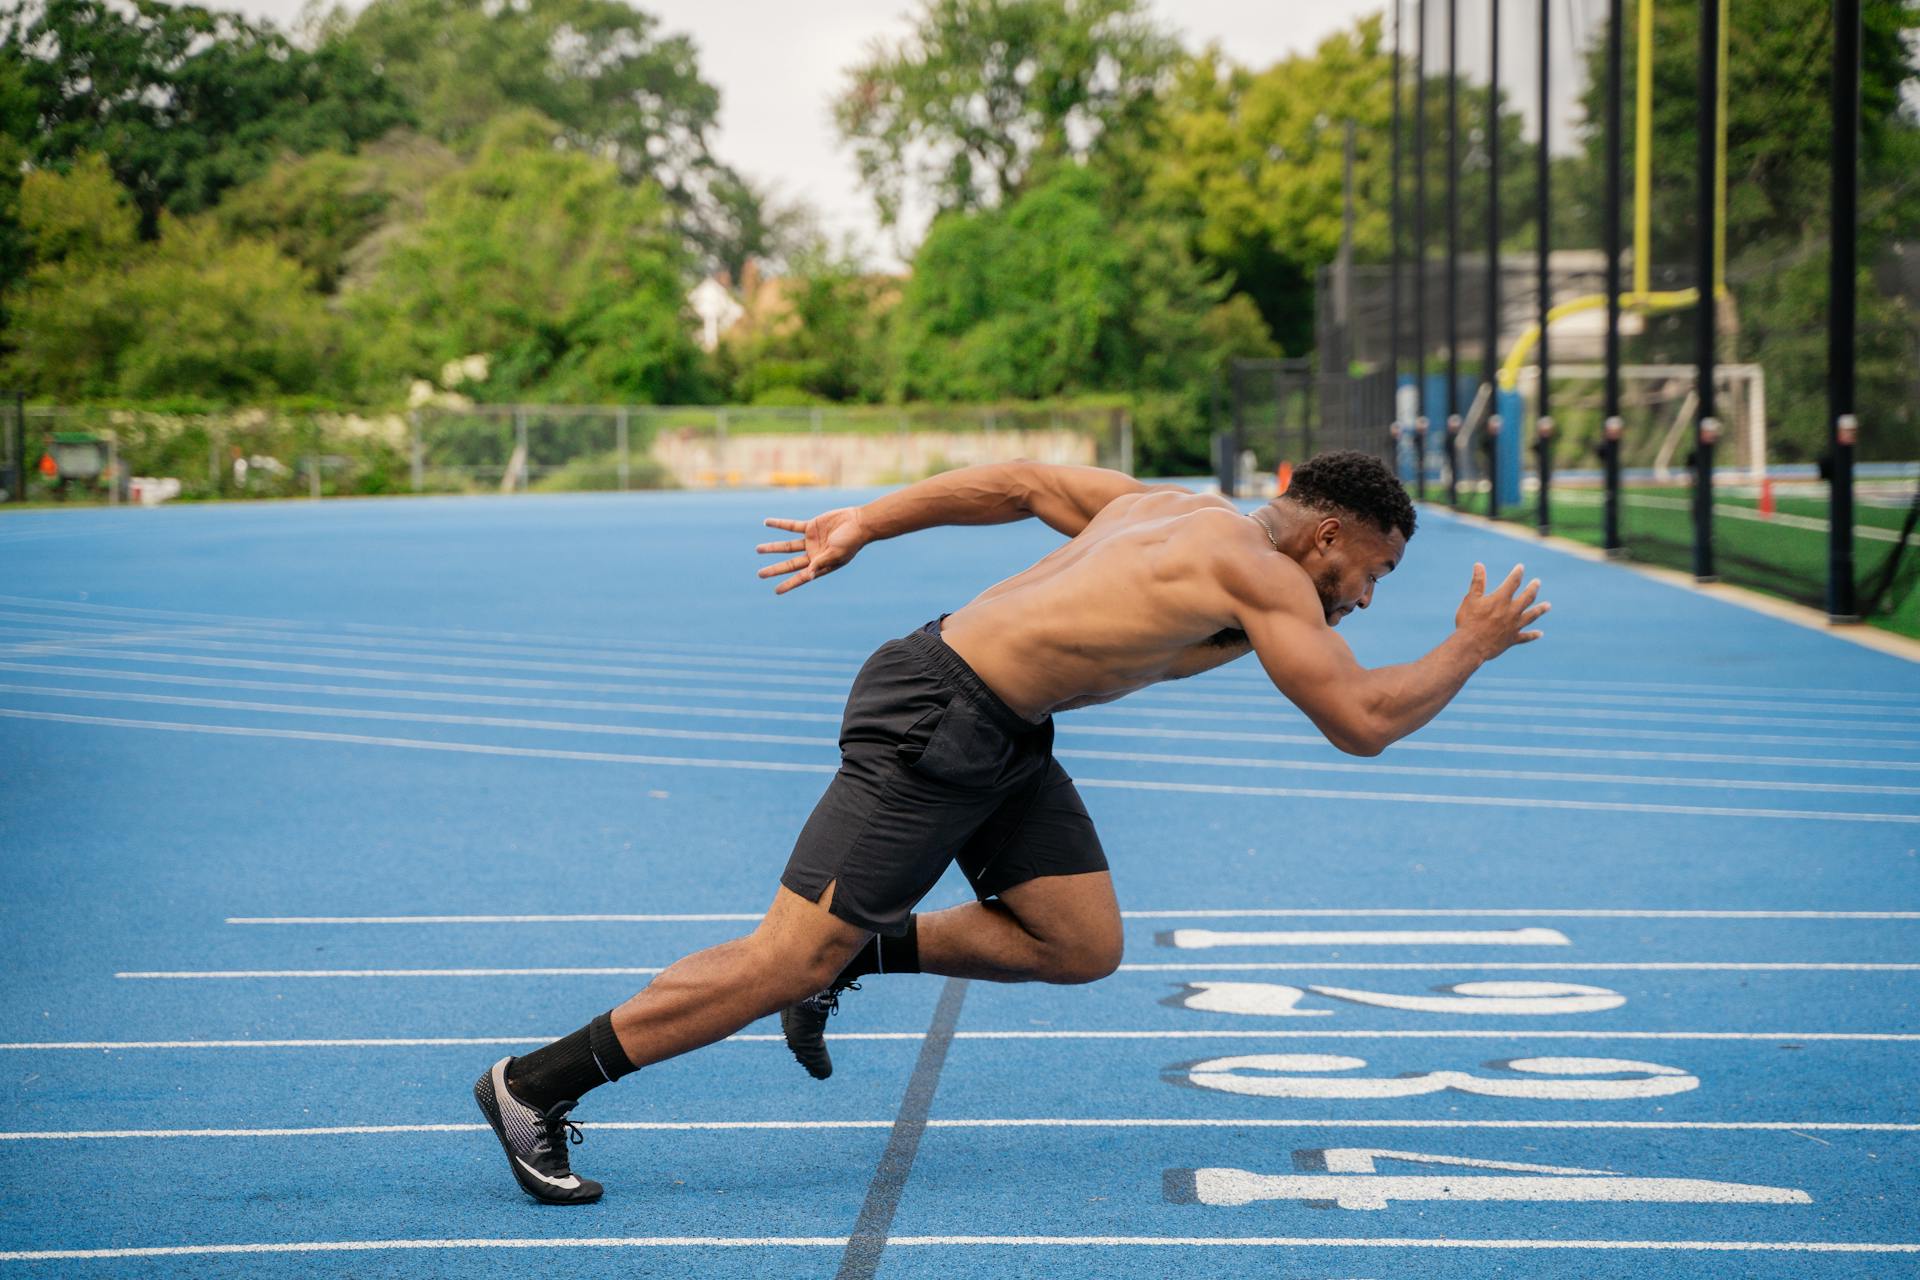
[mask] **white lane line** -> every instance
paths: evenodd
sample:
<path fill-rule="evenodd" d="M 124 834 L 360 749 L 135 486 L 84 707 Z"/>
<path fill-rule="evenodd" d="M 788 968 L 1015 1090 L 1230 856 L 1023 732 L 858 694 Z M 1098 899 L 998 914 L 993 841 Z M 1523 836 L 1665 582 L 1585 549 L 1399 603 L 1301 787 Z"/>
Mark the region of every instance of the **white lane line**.
<path fill-rule="evenodd" d="M 648 976 L 660 974 L 664 967 L 522 967 L 518 968 L 462 968 L 254 970 L 165 971 L 124 971 L 113 974 L 116 979 L 136 980 L 318 979 L 411 978 L 478 978 L 548 976 Z"/>
<path fill-rule="evenodd" d="M 60 1249 L 0 1251 L 0 1261 L 92 1260 L 227 1255 L 284 1254 L 311 1254 L 353 1252 L 483 1249 L 613 1248 L 690 1248 L 845 1247 L 847 1237 L 634 1237 L 538 1238 L 464 1238 L 187 1245 L 84 1249 Z"/>
<path fill-rule="evenodd" d="M 490 1126 L 477 1122 L 471 1123 L 351 1125 L 271 1128 L 125 1129 L 54 1132 L 0 1132 L 0 1141 L 58 1141 L 199 1138 L 263 1138 L 353 1136 L 424 1133 L 487 1132 Z M 793 1120 L 787 1121 L 622 1122 L 616 1121 L 577 1122 L 582 1129 L 603 1131 L 692 1132 L 696 1131 L 890 1129 L 892 1120 Z M 979 1127 L 1006 1122 L 981 1121 L 972 1123 Z M 1864 1125 L 1871 1131 L 1878 1126 Z"/>
<path fill-rule="evenodd" d="M 1920 692 L 1886 691 L 1793 686 L 1698 684 L 1668 682 L 1622 681 L 1593 681 L 1547 678 L 1524 678 L 1489 676 L 1480 678 L 1482 683 L 1492 686 L 1510 688 L 1518 692 L 1539 692 L 1545 690 L 1600 688 L 1646 691 L 1685 697 L 1703 692 L 1710 695 L 1733 694 L 1758 697 L 1792 697 L 1808 694 L 1824 697 L 1873 701 L 1903 701 L 1920 703 Z"/>
<path fill-rule="evenodd" d="M 92 649 L 142 641 L 166 647 L 211 653 L 262 652 L 473 668 L 491 671 L 512 670 L 683 680 L 710 679 L 717 673 L 698 670 L 522 659 L 405 653 L 388 649 L 366 651 L 330 646 L 217 641 L 187 631 L 170 637 L 146 633 L 109 637 L 61 638 L 62 633 L 48 632 L 52 639 L 10 646 L 15 652 L 93 656 Z M 1738 726 L 1761 725 L 1809 728 L 1840 728 L 1863 733 L 1904 733 L 1920 727 L 1912 722 L 1877 720 L 1835 720 L 1808 716 L 1700 714 L 1691 711 L 1568 707 L 1537 698 L 1519 706 L 1483 701 L 1471 692 L 1448 707 L 1443 719 L 1518 717 L 1535 723 L 1543 718 L 1629 722 L 1637 726 L 1652 722 Z M 1197 708 L 1216 705 L 1245 706 L 1245 694 L 1216 694 L 1161 688 L 1138 695 L 1137 706 L 1175 708 L 1188 715 L 1251 719 L 1249 714 L 1209 712 Z M 843 690 L 850 677 L 732 671 L 729 678 L 758 685 L 815 685 Z M 185 661 L 185 655 L 143 653 L 135 656 L 158 661 Z M 753 690 L 738 690 L 740 696 L 753 696 Z M 231 665 L 247 665 L 235 658 Z"/>
<path fill-rule="evenodd" d="M 618 712 L 697 718 L 768 720 L 841 724 L 840 713 L 788 711 L 770 708 L 736 708 L 687 705 L 619 702 L 597 699 L 536 698 L 465 691 L 410 690 L 286 681 L 270 681 L 26 663 L 0 662 L 0 670 L 145 683 L 312 694 L 358 698 Z M 1920 771 L 1920 762 L 1833 761 L 1830 757 L 1794 757 L 1785 762 L 1813 767 L 1854 767 Z M 1729 756 L 1718 762 L 1746 764 L 1770 763 L 1764 758 Z M 1513 748 L 1514 753 L 1537 753 L 1531 748 Z M 1302 741 L 1325 742 L 1317 736 Z M 1150 731 L 1122 730 L 1129 734 Z"/>
<path fill-rule="evenodd" d="M 422 657 L 438 652 L 497 657 L 528 656 L 613 659 L 660 658 L 691 665 L 739 668 L 739 657 L 661 649 L 535 645 L 504 646 L 498 643 L 393 637 L 368 637 L 319 632 L 299 633 L 243 625 L 217 627 L 175 627 L 173 634 L 184 636 L 200 633 L 252 638 L 258 641 L 282 642 L 306 640 L 385 653 L 419 652 Z M 149 623 L 60 617 L 0 610 L 0 631 L 37 631 L 44 634 L 62 634 L 48 623 L 115 634 L 112 628 L 145 630 Z M 752 652 L 757 664 L 770 669 L 809 672 L 841 671 L 850 676 L 859 663 L 848 660 L 827 661 L 794 659 L 778 646 Z M 90 634 L 87 630 L 65 633 L 75 637 Z M 34 627 L 22 627 L 21 622 L 39 624 Z"/>
<path fill-rule="evenodd" d="M 352 925 L 377 924 L 437 925 L 555 923 L 665 923 L 758 922 L 765 913 L 689 913 L 682 914 L 474 915 L 360 916 L 260 917 L 227 917 L 225 923 L 235 925 Z"/>
<path fill-rule="evenodd" d="M 1637 690 L 1673 695 L 1678 702 L 1697 696 L 1736 695 L 1767 698 L 1795 698 L 1803 695 L 1881 703 L 1902 701 L 1920 704 L 1920 692 L 1848 689 L 1825 686 L 1786 686 L 1481 676 L 1478 685 L 1507 688 L 1519 693 L 1540 694 L 1555 690 Z M 683 642 L 612 640 L 590 637 L 385 624 L 343 622 L 330 624 L 360 634 L 433 637 L 450 636 L 555 644 L 633 646 L 637 652 L 672 651 L 764 657 L 771 651 L 765 647 Z M 0 594 L 0 602 L 43 609 L 142 618 L 167 618 L 227 624 L 248 623 L 324 638 L 327 624 L 279 618 L 154 609 Z M 781 644 L 772 653 L 860 662 L 870 649 L 798 649 Z M 1214 678 L 1243 679 L 1264 688 L 1269 682 L 1251 672 L 1216 672 Z"/>
<path fill-rule="evenodd" d="M 667 679 L 712 679 L 717 672 L 617 665 L 555 662 L 520 659 L 422 655 L 385 651 L 371 654 L 354 649 L 314 645 L 279 645 L 267 651 L 307 656 L 358 659 L 375 657 L 384 662 L 438 664 L 443 666 Z M 258 652 L 266 647 L 260 643 L 234 643 L 192 638 L 163 638 L 147 634 L 136 637 L 97 638 L 62 642 L 51 641 L 13 648 L 85 656 L 90 649 L 136 638 L 154 644 L 221 653 L 237 651 Z M 737 665 L 725 675 L 730 679 L 754 685 L 816 685 L 845 689 L 849 677 L 741 672 Z M 754 690 L 741 690 L 742 696 L 754 696 Z M 155 658 L 169 655 L 144 655 Z"/>
<path fill-rule="evenodd" d="M 1074 1128 L 1097 1129 L 1255 1129 L 1530 1130 L 1694 1132 L 1839 1132 L 1920 1133 L 1920 1124 L 1892 1122 L 1546 1120 L 1201 1118 L 1118 1117 L 1019 1117 L 928 1119 L 928 1128 L 971 1129 Z M 124 1129 L 0 1132 L 0 1141 L 84 1141 L 319 1137 L 486 1132 L 489 1126 L 478 1122 L 241 1128 Z M 581 1129 L 599 1132 L 793 1131 L 892 1128 L 892 1120 L 781 1120 L 769 1121 L 627 1122 L 612 1121 L 580 1122 Z"/>
<path fill-rule="evenodd" d="M 1216 795 L 1236 795 L 1299 799 L 1370 800 L 1391 803 L 1484 807 L 1895 824 L 1920 825 L 1920 814 L 1729 807 L 1521 797 L 1464 796 L 1364 790 L 1263 787 L 1116 779 L 1079 778 L 1079 787 Z M 0 708 L 0 717 L 158 731 L 329 742 L 416 750 L 613 763 L 789 773 L 835 773 L 836 765 L 641 755 L 384 737 L 326 732 L 141 720 Z"/>
<path fill-rule="evenodd" d="M 592 735 L 632 736 L 689 740 L 730 741 L 803 746 L 837 750 L 837 739 L 829 737 L 740 732 L 705 729 L 693 730 L 583 722 L 342 707 L 61 688 L 0 682 L 0 691 L 37 696 L 259 712 L 281 715 L 523 729 Z M 1725 782 L 1701 782 L 1701 786 L 1742 785 L 1733 781 Z M 1891 788 L 1894 794 L 1909 790 L 1920 795 L 1920 788 Z M 1752 784 L 1772 787 L 1786 784 Z M 1817 785 L 1814 789 L 1833 789 Z"/>
<path fill-rule="evenodd" d="M 1200 962 L 1121 964 L 1120 972 L 1271 971 L 1335 970 L 1340 971 L 1504 971 L 1753 972 L 1920 972 L 1920 964 L 1887 962 L 1434 962 L 1329 962 L 1312 960 L 1296 962 Z"/>
<path fill-rule="evenodd" d="M 1748 972 L 1920 972 L 1920 964 L 1857 962 L 1473 962 L 1308 962 L 1122 964 L 1121 972 L 1266 971 L 1552 971 Z M 663 967 L 505 967 L 501 968 L 316 969 L 310 970 L 123 971 L 114 973 L 116 979 L 137 980 L 355 979 L 374 978 L 472 978 L 582 976 L 651 976 L 663 972 Z"/>
<path fill-rule="evenodd" d="M 0 661 L 0 670 L 101 680 L 393 700 L 595 711 L 708 719 L 775 720 L 839 725 L 842 718 L 839 713 L 611 701 L 604 699 L 539 698 L 465 691 L 403 690 L 364 686 L 275 681 Z M 1394 745 L 1394 753 L 1413 752 L 1723 764 L 1870 771 L 1920 772 L 1920 761 L 1847 758 L 1828 755 L 1789 756 L 1499 744 L 1411 738 Z M 1189 730 L 1101 725 L 1077 717 L 1058 726 L 1064 735 L 1326 746 L 1322 735 L 1215 730 Z"/>
<path fill-rule="evenodd" d="M 481 687 L 770 700 L 842 705 L 843 695 L 676 685 L 659 686 L 401 671 L 332 665 L 130 651 L 90 652 L 83 649 L 49 648 L 48 654 L 64 653 L 102 662 L 137 660 L 225 669 L 278 671 L 373 680 Z M 1476 724 L 1452 720 L 1446 726 L 1457 732 L 1587 738 L 1758 743 L 1804 747 L 1826 746 L 1847 748 L 1920 749 L 1920 739 L 1882 739 L 1864 743 L 1857 738 L 1653 729 L 1637 726 L 1627 730 L 1589 726 L 1504 723 Z M 1168 708 L 1159 711 L 1138 703 L 1128 707 L 1116 705 L 1096 708 L 1095 721 L 1116 717 L 1155 720 L 1198 720 L 1269 724 L 1282 715 L 1293 720 L 1293 712 L 1277 703 L 1275 712 L 1251 713 Z M 99 671 L 103 677 L 129 674 L 108 668 Z"/>
<path fill-rule="evenodd" d="M 1084 787 L 1198 794 L 1259 796 L 1276 798 L 1366 800 L 1383 802 L 1510 808 L 1798 820 L 1824 820 L 1873 823 L 1920 824 L 1920 814 L 1892 814 L 1840 811 L 1819 811 L 1555 799 L 1527 797 L 1454 796 L 1396 792 L 1246 786 L 1115 779 L 1076 778 L 1076 785 Z"/>
<path fill-rule="evenodd" d="M 1399 1039 L 1533 1041 L 1537 1040 L 1626 1041 L 1920 1043 L 1920 1032 L 1802 1032 L 1507 1030 L 1460 1029 L 1320 1030 L 1227 1029 L 1146 1031 L 962 1030 L 954 1032 L 955 1039 L 992 1041 L 1013 1040 L 1366 1040 Z M 560 1037 L 556 1034 L 473 1037 L 380 1037 L 208 1040 L 0 1042 L 0 1051 L 98 1051 L 450 1047 L 542 1045 Z M 924 1031 L 830 1033 L 829 1040 L 854 1042 L 916 1042 L 924 1039 Z M 785 1043 L 783 1035 L 744 1033 L 728 1037 L 723 1043 Z"/>
<path fill-rule="evenodd" d="M 887 1247 L 1142 1248 L 1379 1248 L 1394 1249 L 1707 1252 L 1744 1252 L 1896 1254 L 1920 1253 L 1920 1243 L 1810 1241 L 1506 1239 L 1445 1237 L 1028 1236 L 889 1236 Z M 845 1248 L 848 1237 L 605 1237 L 465 1238 L 184 1245 L 87 1249 L 20 1250 L 0 1252 L 0 1261 L 96 1260 L 220 1255 L 301 1254 L 419 1250 L 599 1248 Z"/>
<path fill-rule="evenodd" d="M 1529 908 L 1238 908 L 1230 909 L 1200 909 L 1122 910 L 1123 919 L 1350 918 L 1521 918 L 1743 920 L 1898 921 L 1920 920 L 1920 911 L 1824 911 L 1800 910 Z M 443 925 L 547 923 L 657 923 L 759 921 L 763 912 L 734 913 L 640 914 L 526 914 L 227 917 L 225 923 L 239 925 Z"/>
<path fill-rule="evenodd" d="M 511 717 L 435 713 L 81 689 L 0 682 L 0 691 L 31 696 L 259 712 L 278 715 L 522 729 L 548 732 L 703 741 L 728 741 L 805 746 L 837 751 L 836 738 L 701 729 L 695 730 Z M 1394 776 L 1436 777 L 1719 790 L 1796 791 L 1831 794 L 1920 795 L 1920 786 L 1602 773 L 1396 765 L 1390 767 Z M 1213 767 L 1235 767 L 1380 776 L 1379 765 L 1341 762 L 1098 750 L 1068 747 L 1055 753 L 1068 758 Z"/>
<path fill-rule="evenodd" d="M 1619 785 L 1719 790 L 1792 791 L 1832 794 L 1920 796 L 1920 787 L 1879 784 L 1829 783 L 1795 780 L 1761 780 L 1749 778 L 1705 778 L 1665 775 L 1641 775 L 1583 772 L 1406 765 L 1254 758 L 1243 756 L 1209 756 L 1156 752 L 1126 752 L 1067 747 L 1056 750 L 1056 755 L 1073 759 L 1106 760 L 1217 768 L 1248 768 L 1297 772 L 1362 773 L 1378 776 L 1384 771 L 1398 777 L 1428 777 L 1574 783 L 1585 786 Z"/>
<path fill-rule="evenodd" d="M 1250 946 L 1384 946 L 1407 945 L 1507 946 L 1571 946 L 1571 941 L 1560 931 L 1543 928 L 1524 928 L 1508 930 L 1346 931 L 1267 931 L 1259 932 L 1188 929 L 1172 930 L 1164 942 L 1179 949 Z"/>
<path fill-rule="evenodd" d="M 1920 1253 L 1920 1243 L 1654 1240 L 1499 1239 L 1392 1237 L 1234 1237 L 1111 1236 L 896 1236 L 888 1238 L 888 1247 L 956 1247 L 961 1246 L 1147 1248 L 1186 1247 L 1209 1248 L 1415 1248 L 1499 1250 L 1742 1252 L 1792 1252 L 1892 1254 Z"/>
<path fill-rule="evenodd" d="M 583 676 L 622 676 L 646 679 L 712 679 L 716 672 L 581 662 L 539 662 L 517 658 L 473 658 L 388 651 L 365 652 L 322 645 L 272 645 L 203 639 L 192 635 L 165 637 L 146 634 L 42 641 L 9 647 L 12 651 L 90 657 L 95 649 L 142 641 L 201 654 L 162 654 L 128 651 L 126 655 L 161 662 L 195 662 L 218 665 L 229 660 L 201 655 L 210 652 L 274 652 L 326 658 L 357 658 L 502 672 L 553 672 Z M 1525 718 L 1529 720 L 1601 720 L 1644 725 L 1648 722 L 1693 723 L 1700 725 L 1770 725 L 1800 729 L 1846 729 L 1855 733 L 1912 733 L 1919 725 L 1878 720 L 1827 720 L 1805 716 L 1743 716 L 1560 706 L 1553 704 L 1504 704 L 1481 702 L 1470 694 L 1446 709 L 1446 724 L 1465 718 Z M 1140 696 L 1139 706 L 1163 706 L 1180 714 L 1233 720 L 1272 719 L 1243 712 L 1210 712 L 1200 709 L 1217 703 L 1244 707 L 1245 696 L 1158 690 Z M 795 676 L 732 671 L 726 677 L 754 685 L 820 685 L 838 693 L 847 687 L 848 676 Z M 422 679 L 460 679 L 457 675 L 419 673 Z M 1913 739 L 1899 739 L 1899 745 L 1914 745 Z M 232 657 L 232 667 L 249 664 Z"/>
<path fill-rule="evenodd" d="M 863 659 L 868 651 L 851 649 L 800 649 L 783 644 L 769 647 L 560 636 L 524 633 L 345 622 L 328 624 L 277 618 L 188 612 L 51 600 L 0 594 L 0 602 L 52 610 L 70 610 L 111 615 L 252 624 L 302 635 L 326 636 L 325 627 L 331 625 L 343 630 L 367 635 L 420 636 L 431 638 L 449 636 L 517 642 L 632 647 L 637 653 L 661 649 L 759 657 L 773 653 L 829 659 Z"/>
<path fill-rule="evenodd" d="M 169 664 L 229 669 L 278 671 L 373 680 L 496 688 L 539 689 L 582 692 L 661 694 L 807 702 L 839 706 L 844 703 L 844 695 L 825 693 L 795 693 L 775 689 L 749 690 L 687 686 L 661 686 L 480 675 L 460 675 L 349 666 L 118 650 L 101 653 L 65 647 L 46 649 L 47 654 L 63 654 L 101 661 L 149 661 Z"/>
<path fill-rule="evenodd" d="M 837 771 L 836 765 L 719 759 L 518 747 L 396 738 L 327 732 L 139 720 L 0 708 L 0 717 L 224 736 L 257 737 L 367 745 L 406 749 L 503 756 L 769 772 L 829 774 Z"/>
<path fill-rule="evenodd" d="M 1738 731 L 1742 726 L 1729 724 L 1728 731 L 1653 729 L 1638 723 L 1613 727 L 1532 723 L 1549 717 L 1544 714 L 1524 717 L 1528 722 L 1471 723 L 1471 717 L 1448 711 L 1432 723 L 1454 732 L 1497 733 L 1639 739 L 1730 741 L 1902 749 L 1920 748 L 1920 739 L 1910 737 L 1862 739 L 1801 734 L 1760 735 Z M 1167 720 L 1270 724 L 1279 719 L 1295 722 L 1293 710 L 1276 696 L 1272 711 L 1218 711 L 1166 705 L 1163 700 L 1145 697 L 1088 708 L 1088 712 L 1102 718 L 1121 716 Z M 1705 717 L 1679 717 L 1692 723 L 1706 725 L 1728 722 Z M 1856 732 L 1867 725 L 1846 722 L 1836 725 Z M 1887 726 L 1885 732 L 1911 731 L 1911 726 Z M 1783 719 L 1771 722 L 1790 725 L 1797 722 Z M 1248 699 L 1238 697 L 1235 701 L 1245 706 Z"/>

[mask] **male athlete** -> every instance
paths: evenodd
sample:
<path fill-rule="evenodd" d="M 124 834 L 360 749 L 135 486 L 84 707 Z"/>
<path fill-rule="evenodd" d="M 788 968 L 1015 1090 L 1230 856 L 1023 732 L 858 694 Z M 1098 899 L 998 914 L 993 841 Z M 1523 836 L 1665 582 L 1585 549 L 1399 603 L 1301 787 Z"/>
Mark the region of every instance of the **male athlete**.
<path fill-rule="evenodd" d="M 794 1056 L 818 1079 L 831 1074 L 823 1028 L 841 993 L 869 974 L 921 973 L 1008 982 L 1088 983 L 1113 973 L 1122 958 L 1122 925 L 1101 845 L 1073 783 L 1052 755 L 1052 715 L 1211 669 L 1254 651 L 1272 682 L 1341 751 L 1369 757 L 1432 720 L 1481 665 L 1541 633 L 1527 628 L 1549 610 L 1517 566 L 1494 592 L 1477 564 L 1451 636 L 1417 662 L 1366 670 L 1333 631 L 1401 561 L 1416 518 L 1403 486 L 1376 458 L 1338 451 L 1300 466 L 1287 493 L 1247 516 L 1226 500 L 1101 469 L 1020 462 L 963 468 L 807 521 L 768 519 L 766 525 L 798 535 L 757 549 L 788 558 L 760 569 L 781 594 L 846 565 L 866 544 L 937 526 L 989 524 L 1035 517 L 1071 539 L 1034 565 L 905 637 L 882 644 L 854 679 L 842 725 L 840 768 L 799 837 L 772 905 L 754 933 L 678 960 L 630 1000 L 555 1043 L 493 1065 L 474 1090 L 522 1188 L 543 1203 L 591 1203 L 603 1189 L 569 1168 L 570 1112 L 589 1089 L 718 1040 L 776 1011 Z M 957 860 L 979 901 L 918 917 L 911 909 Z"/>

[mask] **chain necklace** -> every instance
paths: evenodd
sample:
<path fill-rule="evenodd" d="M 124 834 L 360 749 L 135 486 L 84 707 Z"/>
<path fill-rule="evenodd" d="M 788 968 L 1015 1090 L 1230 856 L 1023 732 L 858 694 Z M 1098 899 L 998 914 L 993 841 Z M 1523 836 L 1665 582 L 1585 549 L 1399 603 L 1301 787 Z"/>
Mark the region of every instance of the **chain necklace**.
<path fill-rule="evenodd" d="M 1266 520 L 1262 519 L 1259 511 L 1249 514 L 1263 528 L 1273 548 L 1276 552 L 1280 551 L 1274 532 Z"/>

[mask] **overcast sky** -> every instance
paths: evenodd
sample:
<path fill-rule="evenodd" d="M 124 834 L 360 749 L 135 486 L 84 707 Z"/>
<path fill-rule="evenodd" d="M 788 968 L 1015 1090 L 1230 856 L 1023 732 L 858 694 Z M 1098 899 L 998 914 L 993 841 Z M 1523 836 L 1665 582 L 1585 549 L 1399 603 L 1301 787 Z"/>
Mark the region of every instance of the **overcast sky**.
<path fill-rule="evenodd" d="M 897 39 L 908 31 L 912 0 L 640 0 L 636 6 L 661 18 L 665 31 L 689 34 L 697 45 L 701 74 L 721 92 L 722 105 L 713 149 L 724 160 L 787 200 L 801 199 L 819 211 L 830 234 L 855 233 L 879 259 L 890 257 L 891 240 L 880 233 L 869 200 L 859 187 L 852 160 L 837 144 L 828 107 L 846 68 L 861 59 L 875 38 Z M 1359 16 L 1387 9 L 1390 0 L 1149 0 L 1150 6 L 1192 49 L 1216 42 L 1235 62 L 1261 69 L 1290 54 L 1308 52 L 1328 35 L 1350 26 Z M 1532 44 L 1522 25 L 1531 21 L 1530 5 L 1508 4 L 1507 67 L 1516 80 L 1515 103 L 1531 115 Z M 232 6 L 291 28 L 303 0 L 199 0 L 219 7 Z M 1483 47 L 1485 26 L 1475 32 L 1463 14 L 1462 46 Z M 1595 7 L 1593 0 L 1567 0 L 1561 14 Z M 1564 123 L 1556 117 L 1557 141 L 1569 140 Z"/>

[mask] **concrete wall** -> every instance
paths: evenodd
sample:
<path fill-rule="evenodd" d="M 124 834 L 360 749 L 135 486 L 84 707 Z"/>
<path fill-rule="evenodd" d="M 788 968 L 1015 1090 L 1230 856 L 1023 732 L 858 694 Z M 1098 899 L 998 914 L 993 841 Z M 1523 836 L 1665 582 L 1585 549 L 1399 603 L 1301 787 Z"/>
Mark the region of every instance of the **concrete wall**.
<path fill-rule="evenodd" d="M 823 484 L 854 487 L 912 481 L 942 469 L 1025 458 L 1036 461 L 1090 465 L 1096 461 L 1096 442 L 1086 435 L 1068 430 L 972 431 L 968 432 L 828 433 L 718 436 L 709 432 L 664 431 L 653 441 L 652 456 L 666 466 L 680 486 L 692 488 L 732 485 Z"/>

